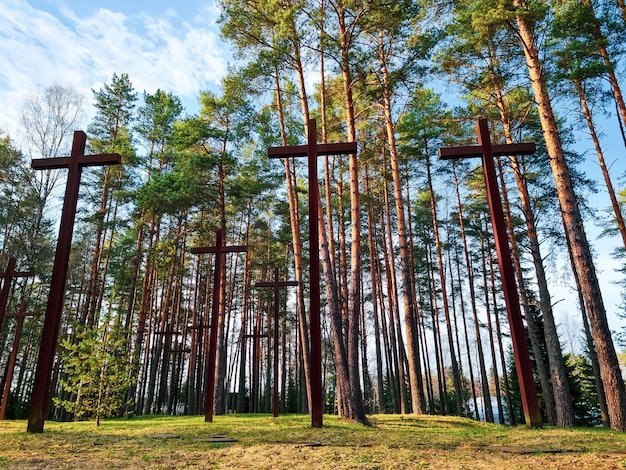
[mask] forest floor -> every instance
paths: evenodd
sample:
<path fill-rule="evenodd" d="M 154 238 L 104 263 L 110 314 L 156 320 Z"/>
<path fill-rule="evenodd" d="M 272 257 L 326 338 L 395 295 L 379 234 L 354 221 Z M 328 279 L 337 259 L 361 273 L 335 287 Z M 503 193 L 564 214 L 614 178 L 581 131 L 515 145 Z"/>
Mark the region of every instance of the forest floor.
<path fill-rule="evenodd" d="M 309 416 L 289 415 L 276 418 L 266 415 L 232 414 L 214 417 L 213 423 L 205 423 L 203 417 L 150 416 L 102 421 L 99 427 L 93 422 L 64 423 L 47 421 L 42 434 L 27 434 L 25 421 L 0 421 L 0 469 L 167 469 L 407 469 L 626 469 L 626 434 L 598 428 L 561 429 L 557 428 L 532 429 L 482 423 L 463 418 L 415 415 L 373 415 L 369 427 L 350 423 L 333 416 L 324 416 L 323 428 L 311 428 Z"/>

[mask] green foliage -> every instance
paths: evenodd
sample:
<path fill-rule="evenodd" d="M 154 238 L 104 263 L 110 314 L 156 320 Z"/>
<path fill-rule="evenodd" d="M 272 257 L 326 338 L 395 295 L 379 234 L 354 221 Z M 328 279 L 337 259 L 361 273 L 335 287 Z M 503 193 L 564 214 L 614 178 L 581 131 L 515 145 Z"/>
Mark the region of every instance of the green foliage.
<path fill-rule="evenodd" d="M 575 426 L 598 426 L 602 425 L 602 421 L 592 366 L 587 357 L 583 355 L 575 355 L 568 353 L 565 358 L 568 369 L 569 382 L 572 398 L 574 404 Z"/>
<path fill-rule="evenodd" d="M 138 109 L 138 121 L 135 128 L 140 136 L 148 143 L 150 154 L 157 154 L 165 152 L 167 147 L 170 143 L 174 124 L 183 112 L 183 107 L 179 97 L 158 89 L 155 93 L 151 94 L 144 92 L 144 105 Z"/>
<path fill-rule="evenodd" d="M 137 99 L 137 95 L 130 81 L 128 74 L 124 73 L 119 76 L 114 72 L 111 83 L 105 83 L 102 89 L 98 91 L 92 90 L 94 96 L 97 113 L 92 123 L 89 127 L 89 133 L 95 137 L 91 139 L 91 144 L 97 151 L 105 151 L 111 143 L 117 140 L 120 129 L 125 128 L 129 128 L 133 118 L 133 110 Z"/>
<path fill-rule="evenodd" d="M 598 426 L 602 424 L 595 383 L 592 368 L 588 358 L 582 355 L 574 355 L 569 353 L 564 355 L 565 360 L 568 368 L 568 375 L 569 383 L 572 399 L 574 404 L 575 426 Z M 515 415 L 516 422 L 520 423 L 524 423 L 522 404 L 518 380 L 513 356 L 510 350 L 509 357 L 507 375 L 509 383 L 512 405 Z"/>
<path fill-rule="evenodd" d="M 95 418 L 98 423 L 100 418 L 121 416 L 128 402 L 127 395 L 128 388 L 135 380 L 129 376 L 125 350 L 125 336 L 117 327 L 110 330 L 108 323 L 99 328 L 85 329 L 77 333 L 75 341 L 68 337 L 61 342 L 63 358 L 63 377 L 59 380 L 64 390 L 70 394 L 71 399 L 54 398 L 55 405 L 63 408 L 74 415 L 76 420 Z"/>
<path fill-rule="evenodd" d="M 178 162 L 174 171 L 168 172 L 153 171 L 151 179 L 136 192 L 138 207 L 155 214 L 179 214 L 193 207 L 198 207 L 215 198 L 215 187 L 212 183 L 211 172 L 201 171 L 200 166 L 193 163 L 209 159 L 196 154 Z"/>

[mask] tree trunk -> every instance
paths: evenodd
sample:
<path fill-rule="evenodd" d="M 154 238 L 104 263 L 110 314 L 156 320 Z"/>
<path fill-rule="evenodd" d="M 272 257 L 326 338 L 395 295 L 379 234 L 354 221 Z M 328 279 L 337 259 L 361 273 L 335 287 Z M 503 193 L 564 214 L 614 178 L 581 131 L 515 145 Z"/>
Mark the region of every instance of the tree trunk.
<path fill-rule="evenodd" d="M 361 256 L 360 207 L 359 184 L 357 154 L 351 154 L 349 158 L 351 217 L 350 281 L 347 326 L 347 333 L 350 391 L 350 396 L 342 396 L 342 400 L 349 400 L 349 413 L 346 417 L 361 423 L 367 423 L 367 419 L 364 409 L 360 383 L 359 356 L 359 327 L 361 276 Z M 341 69 L 343 81 L 343 88 L 346 107 L 346 121 L 349 141 L 356 142 L 356 133 L 352 92 L 352 81 L 349 57 L 349 43 L 345 20 L 345 11 L 341 5 L 338 9 L 339 31 L 339 38 L 341 53 Z"/>
<path fill-rule="evenodd" d="M 399 321 L 399 316 L 397 306 L 397 294 L 395 285 L 394 266 L 392 255 L 390 253 L 393 249 L 389 224 L 384 224 L 386 231 L 386 235 L 383 239 L 382 245 L 383 253 L 383 259 L 385 267 L 385 276 L 387 287 L 387 294 L 388 304 L 386 321 L 388 328 L 389 337 L 391 348 L 391 362 L 392 366 L 390 374 L 389 384 L 393 392 L 395 413 L 406 413 L 406 400 L 404 386 L 406 382 L 403 364 L 404 364 L 404 348 Z"/>
<path fill-rule="evenodd" d="M 523 15 L 517 15 L 517 22 L 535 97 L 554 178 L 567 237 L 571 247 L 575 268 L 577 272 L 587 308 L 591 327 L 597 352 L 609 410 L 611 426 L 614 430 L 626 431 L 626 392 L 607 320 L 606 313 L 589 245 L 587 239 L 568 167 L 561 144 L 555 119 L 543 76 L 539 54 L 533 35 L 531 26 Z M 515 0 L 515 5 L 521 7 L 527 6 L 521 0 Z"/>
<path fill-rule="evenodd" d="M 597 44 L 599 54 L 602 58 L 605 65 L 609 83 L 610 83 L 614 99 L 620 115 L 623 125 L 626 125 L 626 106 L 615 71 L 615 66 L 610 56 L 606 46 L 607 42 L 608 42 L 602 31 L 595 14 L 594 8 L 590 0 L 582 0 L 583 4 L 588 7 L 591 18 L 591 29 Z"/>
<path fill-rule="evenodd" d="M 574 80 L 574 85 L 578 94 L 584 116 L 595 148 L 599 163 L 607 189 L 615 217 L 616 224 L 622 239 L 622 243 L 626 249 L 626 227 L 619 203 L 616 196 L 615 192 L 606 163 L 604 159 L 604 155 L 594 124 L 592 114 L 587 102 L 582 82 L 579 80 Z"/>
<path fill-rule="evenodd" d="M 300 227 L 299 204 L 294 182 L 296 176 L 292 174 L 289 159 L 284 159 L 284 163 L 286 175 L 288 200 L 289 204 L 290 222 L 293 244 L 294 266 L 294 279 L 299 283 L 297 289 L 297 308 L 299 341 L 301 345 L 300 350 L 302 355 L 305 380 L 305 386 L 308 410 L 311 410 L 311 396 L 310 383 L 311 385 L 309 331 L 305 308 L 302 248 L 302 242 L 300 234 Z M 274 73 L 278 115 L 281 134 L 281 142 L 283 146 L 287 145 L 287 136 L 282 101 L 282 97 L 278 69 L 275 68 Z"/>
<path fill-rule="evenodd" d="M 494 339 L 495 328 L 492 322 L 492 313 L 489 304 L 489 297 L 488 292 L 491 290 L 493 310 L 493 316 L 498 317 L 497 298 L 496 291 L 493 259 L 491 247 L 484 241 L 484 238 L 481 233 L 481 242 L 482 250 L 481 250 L 483 269 L 483 280 L 485 288 L 485 299 L 487 322 L 487 327 L 489 336 L 491 353 L 492 367 L 495 385 L 495 393 L 498 412 L 498 424 L 503 424 L 503 416 L 502 395 L 500 387 L 500 376 L 497 369 L 496 342 L 501 338 Z M 487 287 L 487 269 L 485 257 L 487 257 L 489 262 L 489 284 L 490 288 Z M 485 219 L 485 233 L 488 233 L 489 223 Z M 502 374 L 506 376 L 506 369 L 503 368 Z"/>
<path fill-rule="evenodd" d="M 475 381 L 470 348 L 470 343 L 467 325 L 465 303 L 463 295 L 463 288 L 461 276 L 461 266 L 462 264 L 459 255 L 457 243 L 454 246 L 454 255 L 456 270 L 457 281 L 459 292 L 459 301 L 461 309 L 464 336 L 466 351 L 470 382 L 470 389 L 474 406 L 474 410 L 478 410 L 478 405 L 475 388 Z M 457 181 L 456 174 L 456 170 L 454 167 L 454 180 Z M 511 412 L 509 416 L 513 416 Z"/>
<path fill-rule="evenodd" d="M 568 246 L 568 251 L 577 293 L 578 293 L 578 300 L 584 328 L 586 343 L 588 348 L 590 361 L 591 362 L 599 405 L 600 409 L 602 422 L 604 427 L 610 427 L 610 421 L 604 386 L 602 381 L 598 359 L 590 328 L 584 299 L 576 271 L 573 265 L 573 258 Z"/>
<path fill-rule="evenodd" d="M 386 408 L 386 402 L 384 394 L 384 387 L 382 357 L 381 342 L 381 331 L 379 318 L 378 299 L 378 258 L 375 239 L 375 225 L 372 206 L 370 201 L 367 206 L 368 232 L 368 240 L 371 269 L 370 275 L 371 279 L 372 313 L 373 319 L 373 332 L 375 343 L 375 353 L 377 382 L 377 407 L 375 407 L 376 412 L 383 412 Z M 366 185 L 366 193 L 371 195 L 371 189 L 369 183 L 369 173 L 366 167 L 365 183 Z"/>
<path fill-rule="evenodd" d="M 487 373 L 485 365 L 480 329 L 480 325 L 478 320 L 474 279 L 465 229 L 465 224 L 463 218 L 463 213 L 459 189 L 459 183 L 456 177 L 455 171 L 455 187 L 460 230 L 463 243 L 468 284 L 470 293 L 470 303 L 472 311 L 478 355 L 482 395 L 483 395 L 484 417 L 487 422 L 494 422 L 491 404 Z M 476 409 L 477 414 L 479 409 Z"/>
<path fill-rule="evenodd" d="M 390 321 L 390 325 L 394 325 L 392 329 L 392 338 L 396 353 L 395 363 L 397 367 L 397 386 L 398 408 L 400 413 L 407 414 L 406 379 L 406 375 L 404 367 L 405 357 L 406 356 L 399 314 L 399 307 L 398 302 L 399 296 L 397 286 L 396 263 L 393 242 L 393 234 L 391 218 L 391 206 L 389 202 L 389 193 L 387 181 L 383 181 L 385 209 L 385 221 L 386 235 L 384 243 L 386 247 L 385 252 L 385 261 L 388 290 Z M 408 331 L 414 331 L 414 321 L 405 325 L 407 333 L 407 341 L 413 338 Z M 387 170 L 386 160 L 383 153 L 383 169 Z M 405 322 L 410 318 L 405 311 Z"/>
<path fill-rule="evenodd" d="M 398 155 L 395 137 L 396 133 L 392 113 L 392 99 L 388 81 L 388 73 L 386 63 L 381 60 L 381 69 L 383 80 L 383 107 L 385 119 L 385 126 L 389 152 L 393 185 L 393 191 L 395 206 L 398 242 L 399 246 L 400 266 L 402 285 L 403 307 L 405 314 L 405 326 L 407 333 L 407 356 L 409 367 L 409 380 L 411 392 L 412 408 L 414 413 L 424 413 L 424 406 L 419 377 L 421 373 L 419 351 L 417 345 L 414 319 L 416 315 L 414 307 L 412 282 L 410 256 L 407 233 L 403 192 Z M 456 362 L 453 358 L 453 367 L 456 367 Z"/>
<path fill-rule="evenodd" d="M 425 159 L 430 198 L 431 212 L 433 223 L 433 231 L 439 274 L 444 316 L 447 332 L 448 342 L 452 372 L 453 383 L 457 405 L 456 413 L 462 417 L 462 403 L 460 374 L 456 355 L 448 300 L 447 287 L 445 276 L 445 269 L 439 236 L 439 225 L 437 217 L 436 199 L 432 182 L 430 163 L 430 157 L 426 148 L 426 159 Z"/>

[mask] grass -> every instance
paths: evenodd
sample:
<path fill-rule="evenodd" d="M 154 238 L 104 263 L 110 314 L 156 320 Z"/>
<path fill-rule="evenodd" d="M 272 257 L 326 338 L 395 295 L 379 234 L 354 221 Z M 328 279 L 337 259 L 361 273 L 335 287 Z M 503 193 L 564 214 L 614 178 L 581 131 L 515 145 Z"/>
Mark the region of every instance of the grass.
<path fill-rule="evenodd" d="M 531 429 L 488 424 L 452 417 L 404 415 L 376 415 L 371 417 L 372 427 L 366 427 L 341 420 L 333 416 L 325 416 L 323 429 L 311 428 L 309 416 L 291 415 L 276 418 L 266 415 L 226 415 L 214 417 L 214 423 L 205 423 L 202 417 L 180 417 L 158 416 L 102 421 L 99 428 L 93 422 L 63 423 L 48 421 L 43 434 L 26 434 L 26 421 L 0 421 L 0 469 L 139 469 L 144 468 L 167 469 L 326 469 L 534 469 L 626 469 L 626 434 L 598 428 L 561 429 L 557 428 Z M 225 436 L 236 442 L 220 442 Z"/>

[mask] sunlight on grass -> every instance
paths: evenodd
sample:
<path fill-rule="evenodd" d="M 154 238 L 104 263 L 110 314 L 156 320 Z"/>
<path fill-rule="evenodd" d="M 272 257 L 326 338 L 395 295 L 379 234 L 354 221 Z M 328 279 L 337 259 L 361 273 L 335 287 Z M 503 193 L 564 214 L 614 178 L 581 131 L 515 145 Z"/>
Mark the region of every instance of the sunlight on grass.
<path fill-rule="evenodd" d="M 626 434 L 603 429 L 531 429 L 488 424 L 455 417 L 404 415 L 376 415 L 371 417 L 372 426 L 367 427 L 325 415 L 323 429 L 311 428 L 309 416 L 289 415 L 274 418 L 269 415 L 234 415 L 215 416 L 213 423 L 205 423 L 203 417 L 152 416 L 102 421 L 99 428 L 92 422 L 63 423 L 48 421 L 43 434 L 27 435 L 25 421 L 0 421 L 0 468 L 33 469 L 56 468 L 290 468 L 379 469 L 386 468 L 533 468 L 539 465 L 544 469 L 557 468 L 626 468 Z"/>

